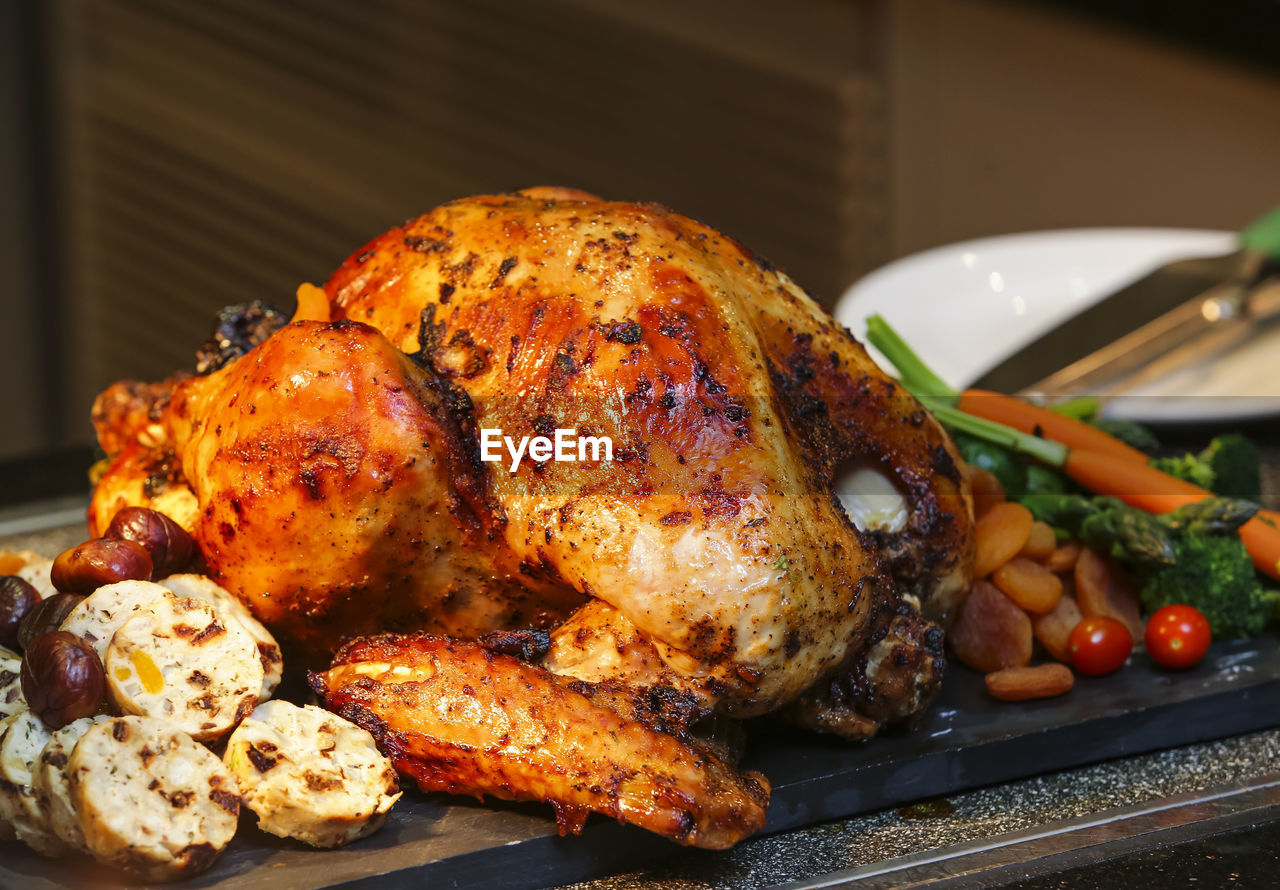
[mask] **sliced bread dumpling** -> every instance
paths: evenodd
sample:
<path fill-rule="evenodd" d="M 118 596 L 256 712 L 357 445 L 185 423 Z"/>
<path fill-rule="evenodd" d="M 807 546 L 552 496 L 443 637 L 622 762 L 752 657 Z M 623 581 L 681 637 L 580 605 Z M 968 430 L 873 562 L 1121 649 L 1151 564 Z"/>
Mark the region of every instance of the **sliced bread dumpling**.
<path fill-rule="evenodd" d="M 51 579 L 53 560 L 31 553 L 25 566 L 19 569 L 15 574 L 33 586 L 37 591 L 42 599 L 46 599 L 54 595 L 58 592 Z"/>
<path fill-rule="evenodd" d="M 129 580 L 105 585 L 98 588 L 75 607 L 62 622 L 60 629 L 84 638 L 104 662 L 107 648 L 115 632 L 140 609 L 157 600 L 173 596 L 168 588 L 151 582 L 135 580 Z"/>
<path fill-rule="evenodd" d="M 0 721 L 0 818 L 12 826 L 18 838 L 38 853 L 48 856 L 56 856 L 66 852 L 69 848 L 58 839 L 50 827 L 44 810 L 34 788 L 34 771 L 40 754 L 50 739 L 51 732 L 36 715 L 29 711 L 24 711 Z"/>
<path fill-rule="evenodd" d="M 160 583 L 178 596 L 198 599 L 209 603 L 228 618 L 239 622 L 254 640 L 257 645 L 264 672 L 264 679 L 259 701 L 266 701 L 273 695 L 281 680 L 283 672 L 283 659 L 277 641 L 246 605 L 228 591 L 206 576 L 195 574 L 176 574 L 164 578 Z"/>
<path fill-rule="evenodd" d="M 0 717 L 8 717 L 28 709 L 21 686 L 20 674 L 21 668 L 21 657 L 0 647 Z"/>
<path fill-rule="evenodd" d="M 16 833 L 12 825 L 4 814 L 4 808 L 0 804 L 0 842 L 4 842 L 16 840 Z M 5 716 L 0 715 L 0 738 L 2 738 L 9 721 L 13 715 Z"/>
<path fill-rule="evenodd" d="M 257 815 L 261 829 L 276 836 L 293 838 L 317 847 L 337 847 L 372 833 L 386 821 L 388 812 L 401 795 L 393 763 L 379 751 L 369 731 L 315 706 L 300 707 L 281 700 L 261 704 L 231 735 L 223 758 L 237 781 L 246 806 Z"/>
<path fill-rule="evenodd" d="M 77 814 L 89 852 L 101 862 L 112 864 L 152 881 L 168 881 L 191 877 L 209 868 L 235 836 L 241 802 L 233 779 L 216 755 L 170 724 L 151 718 L 127 715 L 90 727 L 79 740 L 66 767 L 72 805 Z"/>
<path fill-rule="evenodd" d="M 40 754 L 33 773 L 33 787 L 45 815 L 49 828 L 59 840 L 82 852 L 88 852 L 78 818 L 70 798 L 70 788 L 65 769 L 77 742 L 92 726 L 111 719 L 105 715 L 77 719 L 54 732 Z"/>
<path fill-rule="evenodd" d="M 263 670 L 256 643 L 238 623 L 225 618 L 206 602 L 169 595 L 142 607 L 115 632 L 104 659 L 110 697 L 123 714 L 145 715 L 166 721 L 200 741 L 220 739 L 254 709 L 263 683 Z"/>

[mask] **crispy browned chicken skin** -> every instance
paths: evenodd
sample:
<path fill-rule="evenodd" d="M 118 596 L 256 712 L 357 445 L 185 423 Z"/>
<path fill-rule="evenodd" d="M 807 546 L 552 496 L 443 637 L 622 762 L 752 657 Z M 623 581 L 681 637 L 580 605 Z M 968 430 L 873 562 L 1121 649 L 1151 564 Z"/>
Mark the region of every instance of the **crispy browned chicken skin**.
<path fill-rule="evenodd" d="M 313 688 L 340 715 L 368 729 L 399 770 L 415 779 L 422 789 L 553 803 L 563 833 L 579 831 L 588 812 L 599 812 L 648 829 L 683 844 L 722 849 L 764 826 L 769 784 L 758 774 L 740 772 L 671 733 L 654 730 L 592 701 L 589 687 L 581 688 L 542 669 L 490 651 L 477 644 L 416 635 L 383 635 L 363 638 L 341 649 L 327 673 L 311 675 Z"/>
<path fill-rule="evenodd" d="M 658 206 L 606 202 L 559 189 L 454 201 L 379 237 L 348 259 L 326 285 L 333 322 L 293 323 L 220 371 L 154 389 L 112 388 L 95 409 L 101 441 L 116 457 L 94 496 L 90 523 L 100 530 L 123 503 L 181 503 L 211 571 L 279 631 L 319 651 L 351 633 L 419 629 L 461 638 L 524 625 L 554 629 L 540 669 L 593 691 L 592 704 L 650 728 L 661 721 L 634 704 L 660 688 L 690 714 L 756 715 L 781 709 L 800 724 L 858 738 L 922 710 L 938 687 L 943 665 L 939 627 L 966 591 L 972 556 L 972 511 L 953 445 L 931 415 L 876 367 L 859 344 L 786 277 L 722 234 Z M 489 463 L 479 460 L 479 433 L 493 427 L 515 440 L 565 429 L 613 441 L 612 461 Z M 837 494 L 868 473 L 900 508 L 875 511 L 856 528 Z M 502 779 L 498 793 L 569 801 L 571 788 L 519 789 Z M 369 719 L 390 720 L 389 697 L 368 687 Z M 482 792 L 497 773 L 480 770 L 468 789 Z M 630 818 L 598 799 L 587 806 Z"/>

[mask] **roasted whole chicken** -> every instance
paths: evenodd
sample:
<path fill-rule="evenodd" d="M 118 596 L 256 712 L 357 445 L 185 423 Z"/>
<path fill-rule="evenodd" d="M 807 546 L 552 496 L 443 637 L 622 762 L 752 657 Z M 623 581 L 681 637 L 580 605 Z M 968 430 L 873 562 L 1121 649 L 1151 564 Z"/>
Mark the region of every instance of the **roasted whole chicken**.
<path fill-rule="evenodd" d="M 428 788 L 554 802 L 565 829 L 597 810 L 691 844 L 724 847 L 763 825 L 768 783 L 733 768 L 727 750 L 700 730 L 711 722 L 777 712 L 801 726 L 858 739 L 922 711 L 938 688 L 943 668 L 942 628 L 969 588 L 973 509 L 955 448 L 933 417 L 873 363 L 861 345 L 783 274 L 725 235 L 656 205 L 607 202 L 569 189 L 535 189 L 455 201 L 382 235 L 351 256 L 325 284 L 323 300 L 218 369 L 157 384 L 118 383 L 98 398 L 93 417 L 110 462 L 90 505 L 90 525 L 100 533 L 121 505 L 151 506 L 170 514 L 194 534 L 211 574 L 298 648 L 326 658 L 355 635 L 312 685 L 330 706 L 374 731 L 399 768 Z M 611 455 L 578 449 L 573 460 L 486 458 L 481 438 L 555 437 L 557 429 L 611 443 Z"/>

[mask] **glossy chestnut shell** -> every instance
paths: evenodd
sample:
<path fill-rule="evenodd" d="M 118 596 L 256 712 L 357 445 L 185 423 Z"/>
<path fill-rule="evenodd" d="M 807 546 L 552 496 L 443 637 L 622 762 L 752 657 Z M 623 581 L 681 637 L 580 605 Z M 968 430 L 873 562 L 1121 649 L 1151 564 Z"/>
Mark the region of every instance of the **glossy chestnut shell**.
<path fill-rule="evenodd" d="M 26 613 L 19 627 L 17 641 L 19 648 L 25 650 L 36 637 L 49 632 L 58 630 L 65 618 L 84 598 L 78 594 L 60 593 L 42 600 Z"/>
<path fill-rule="evenodd" d="M 29 707 L 50 729 L 57 729 L 77 719 L 93 715 L 101 707 L 106 690 L 105 673 L 101 660 L 93 648 L 81 637 L 65 631 L 51 631 L 33 639 L 24 654 L 21 672 L 21 685 Z"/>
<path fill-rule="evenodd" d="M 155 510 L 141 507 L 126 507 L 117 512 L 105 533 L 104 538 L 130 541 L 142 545 L 148 552 L 152 560 L 154 577 L 160 578 L 181 571 L 189 565 L 195 550 L 194 542 L 189 534 L 170 517 Z"/>
<path fill-rule="evenodd" d="M 40 602 L 40 596 L 37 590 L 28 582 L 16 575 L 0 576 L 0 646 L 16 650 L 19 627 L 26 614 Z"/>
<path fill-rule="evenodd" d="M 52 583 L 60 591 L 88 595 L 101 586 L 126 580 L 150 580 L 153 573 L 153 564 L 150 554 L 144 546 L 133 541 L 100 538 L 88 541 L 62 553 L 55 559 L 51 574 Z"/>

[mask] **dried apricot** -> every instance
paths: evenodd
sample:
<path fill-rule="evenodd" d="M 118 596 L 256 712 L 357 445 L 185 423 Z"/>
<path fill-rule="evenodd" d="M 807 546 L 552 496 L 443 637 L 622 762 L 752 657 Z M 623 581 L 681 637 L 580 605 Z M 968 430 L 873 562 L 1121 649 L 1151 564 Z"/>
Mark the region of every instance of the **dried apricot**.
<path fill-rule="evenodd" d="M 1143 639 L 1144 625 L 1141 617 L 1137 587 L 1131 577 L 1111 558 L 1084 547 L 1079 555 L 1074 570 L 1078 604 L 1085 617 L 1109 617 L 1121 622 L 1128 628 L 1133 639 L 1138 640 Z"/>
<path fill-rule="evenodd" d="M 996 586 L 1019 606 L 1028 611 L 1039 614 L 1051 611 L 1057 604 L 1062 594 L 1063 586 L 1061 579 L 1039 563 L 1018 555 L 1003 565 L 993 573 L 992 579 Z"/>
<path fill-rule="evenodd" d="M 1017 554 L 1026 543 L 1035 520 L 1030 511 L 1022 505 L 1010 501 L 995 505 L 978 520 L 975 527 L 976 551 L 974 570 L 975 577 L 981 578 L 991 573 Z"/>
<path fill-rule="evenodd" d="M 968 464 L 965 471 L 974 500 L 974 513 L 976 518 L 980 518 L 988 512 L 995 505 L 1004 502 L 1006 497 L 1003 487 L 996 476 L 987 469 L 970 464 Z"/>
<path fill-rule="evenodd" d="M 1053 554 L 1057 546 L 1056 536 L 1052 527 L 1046 523 L 1037 520 L 1033 524 L 1026 543 L 1018 555 L 1037 561 L 1043 561 Z"/>
<path fill-rule="evenodd" d="M 1026 665 L 1030 660 L 1032 649 L 1032 630 L 1029 616 L 990 582 L 979 581 L 974 584 L 972 591 L 948 636 L 955 654 L 964 664 L 985 673 L 1006 668 Z"/>
<path fill-rule="evenodd" d="M 1033 633 L 1035 637 L 1054 658 L 1065 663 L 1070 663 L 1069 637 L 1073 629 L 1084 617 L 1075 598 L 1064 592 L 1054 609 L 1046 613 L 1031 617 Z"/>
<path fill-rule="evenodd" d="M 994 698 L 1007 701 L 1017 701 L 1050 697 L 1064 694 L 1074 686 L 1074 676 L 1071 669 L 1062 664 L 1048 663 L 1030 667 L 1016 667 L 988 673 L 985 678 L 987 689 Z"/>
<path fill-rule="evenodd" d="M 1079 542 L 1073 541 L 1067 541 L 1055 549 L 1045 562 L 1045 567 L 1056 574 L 1064 574 L 1072 571 L 1083 548 Z"/>

